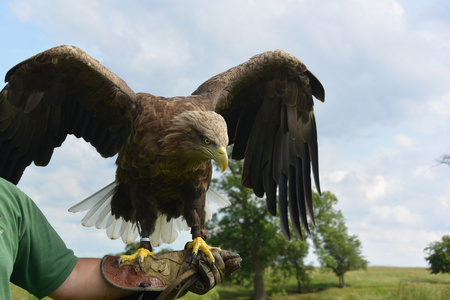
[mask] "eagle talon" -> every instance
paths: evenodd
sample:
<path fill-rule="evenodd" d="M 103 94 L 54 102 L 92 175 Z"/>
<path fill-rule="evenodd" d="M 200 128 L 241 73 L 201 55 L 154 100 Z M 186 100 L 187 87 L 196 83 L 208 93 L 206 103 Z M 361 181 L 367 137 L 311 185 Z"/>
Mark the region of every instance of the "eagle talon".
<path fill-rule="evenodd" d="M 219 251 L 219 253 L 223 253 L 222 252 L 221 248 L 209 246 L 201 237 L 197 237 L 191 242 L 187 243 L 186 248 L 192 248 L 193 250 L 193 254 L 191 258 L 191 264 L 193 260 L 197 255 L 199 249 L 200 250 L 208 257 L 208 258 L 211 268 L 212 269 L 215 265 L 215 259 L 211 251 L 213 249 L 215 249 Z"/>
<path fill-rule="evenodd" d="M 197 252 L 193 252 L 191 258 L 190 259 L 189 266 L 192 265 L 192 264 L 194 260 L 197 255 Z"/>
<path fill-rule="evenodd" d="M 142 271 L 143 271 L 142 265 L 143 257 L 140 255 L 139 255 L 137 260 L 138 260 L 139 269 Z"/>
<path fill-rule="evenodd" d="M 143 248 L 139 248 L 136 253 L 129 255 L 123 255 L 119 257 L 118 261 L 119 269 L 120 267 L 120 263 L 124 262 L 129 261 L 137 260 L 139 266 L 142 271 L 142 263 L 148 255 L 153 255 L 154 253 L 147 249 Z"/>

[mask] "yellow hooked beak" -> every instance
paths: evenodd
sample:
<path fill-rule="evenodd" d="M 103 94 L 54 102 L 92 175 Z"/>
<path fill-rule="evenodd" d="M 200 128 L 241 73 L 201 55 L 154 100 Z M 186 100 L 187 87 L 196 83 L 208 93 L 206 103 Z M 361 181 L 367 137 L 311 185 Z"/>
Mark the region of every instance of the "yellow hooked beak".
<path fill-rule="evenodd" d="M 223 172 L 227 169 L 228 165 L 228 157 L 226 148 L 222 146 L 218 149 L 213 158 L 219 166 L 222 172 Z"/>

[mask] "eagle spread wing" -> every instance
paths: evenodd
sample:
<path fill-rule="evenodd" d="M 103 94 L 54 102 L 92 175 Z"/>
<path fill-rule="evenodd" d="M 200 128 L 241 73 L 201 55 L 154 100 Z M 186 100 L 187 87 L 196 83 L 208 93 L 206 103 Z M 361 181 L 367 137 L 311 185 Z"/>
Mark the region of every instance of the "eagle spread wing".
<path fill-rule="evenodd" d="M 82 137 L 93 145 L 103 157 L 112 157 L 120 150 L 129 134 L 133 116 L 129 115 L 134 105 L 135 95 L 124 81 L 109 71 L 98 62 L 76 47 L 64 46 L 50 49 L 16 65 L 6 75 L 4 82 L 8 82 L 0 94 L 0 172 L 1 176 L 15 184 L 19 181 L 25 168 L 33 162 L 39 166 L 46 166 L 49 162 L 55 147 L 60 147 L 67 135 L 72 134 L 78 137 Z"/>
<path fill-rule="evenodd" d="M 89 210 L 83 221 L 84 225 L 107 229 L 108 235 L 113 238 L 121 237 L 127 242 L 133 242 L 138 233 L 144 238 L 150 236 L 153 246 L 165 242 L 172 242 L 178 230 L 190 228 L 194 239 L 206 239 L 203 222 L 211 216 L 206 197 L 220 207 L 230 204 L 226 200 L 208 191 L 212 173 L 211 160 L 215 160 L 223 170 L 227 167 L 228 159 L 225 146 L 234 143 L 232 159 L 244 160 L 242 183 L 260 197 L 266 195 L 268 212 L 277 214 L 277 189 L 278 193 L 278 209 L 284 234 L 289 238 L 288 210 L 294 231 L 301 237 L 300 222 L 308 232 L 307 213 L 314 222 L 311 192 L 311 168 L 314 175 L 316 188 L 320 192 L 318 166 L 317 134 L 313 110 L 313 96 L 324 102 L 324 90 L 321 84 L 302 62 L 284 51 L 277 50 L 263 53 L 206 81 L 191 96 L 166 98 L 144 93 L 134 93 L 123 81 L 81 50 L 72 46 L 60 46 L 48 50 L 18 64 L 6 74 L 6 85 L 0 95 L 0 176 L 14 183 L 18 182 L 25 168 L 33 162 L 39 166 L 47 165 L 55 148 L 61 145 L 68 133 L 80 137 L 91 143 L 102 156 L 109 157 L 117 155 L 116 181 L 74 207 L 72 211 Z"/>

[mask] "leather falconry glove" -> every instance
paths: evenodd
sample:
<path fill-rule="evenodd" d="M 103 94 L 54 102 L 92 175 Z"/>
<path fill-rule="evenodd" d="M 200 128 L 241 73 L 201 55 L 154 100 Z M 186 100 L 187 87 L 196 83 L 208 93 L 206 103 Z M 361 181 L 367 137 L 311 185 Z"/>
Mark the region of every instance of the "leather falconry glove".
<path fill-rule="evenodd" d="M 175 299 L 184 295 L 189 291 L 201 295 L 206 293 L 214 287 L 226 277 L 239 268 L 241 260 L 239 254 L 232 252 L 223 250 L 221 255 L 217 249 L 211 250 L 215 259 L 215 265 L 211 266 L 207 257 L 200 251 L 198 255 L 192 260 L 192 250 L 188 249 L 183 251 L 175 251 L 155 254 L 147 257 L 141 264 L 142 270 L 136 261 L 129 261 L 121 263 L 120 268 L 117 262 L 119 257 L 115 256 L 105 256 L 102 261 L 101 266 L 101 272 L 104 279 L 110 284 L 117 288 L 130 291 L 135 291 L 136 294 L 122 299 Z"/>

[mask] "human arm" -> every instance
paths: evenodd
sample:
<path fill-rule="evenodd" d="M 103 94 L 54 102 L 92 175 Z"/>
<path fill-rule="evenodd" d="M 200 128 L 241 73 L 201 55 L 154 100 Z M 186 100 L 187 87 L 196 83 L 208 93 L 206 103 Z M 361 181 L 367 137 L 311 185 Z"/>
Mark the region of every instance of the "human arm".
<path fill-rule="evenodd" d="M 95 258 L 79 258 L 73 270 L 69 276 L 61 286 L 48 296 L 52 298 L 64 300 L 69 299 L 119 299 L 133 293 L 133 292 L 121 290 L 110 285 L 103 279 L 100 270 L 101 259 Z"/>

